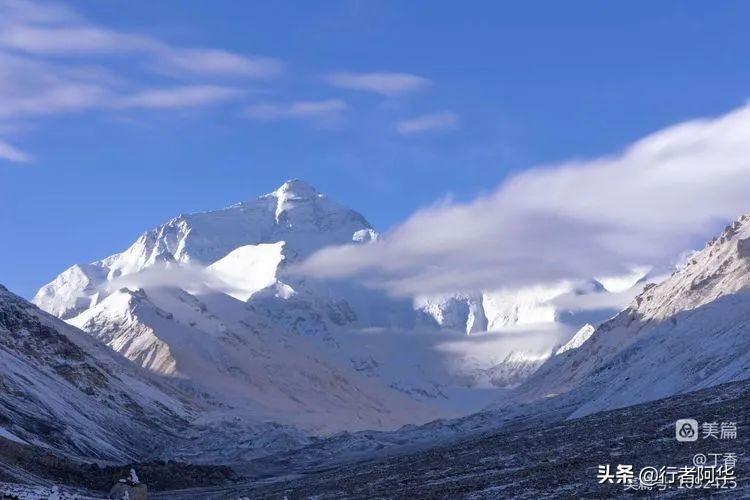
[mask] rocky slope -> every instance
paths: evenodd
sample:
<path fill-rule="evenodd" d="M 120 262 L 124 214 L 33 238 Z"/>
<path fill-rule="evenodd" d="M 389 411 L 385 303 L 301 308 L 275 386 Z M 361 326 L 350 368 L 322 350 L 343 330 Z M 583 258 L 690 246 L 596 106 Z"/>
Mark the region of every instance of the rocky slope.
<path fill-rule="evenodd" d="M 176 395 L 161 384 L 135 369 L 124 359 L 86 334 L 47 314 L 0 286 L 0 432 L 0 436 L 22 443 L 41 446 L 78 456 L 123 460 L 147 456 L 156 452 L 170 440 L 188 428 L 191 411 Z"/>
<path fill-rule="evenodd" d="M 526 400 L 558 394 L 567 394 L 580 400 L 578 415 L 620 407 L 731 381 L 750 377 L 750 254 L 750 216 L 743 216 L 691 258 L 683 268 L 658 285 L 648 285 L 627 309 L 596 329 L 579 347 L 560 352 L 546 363 L 526 382 L 519 388 L 519 396 Z"/>

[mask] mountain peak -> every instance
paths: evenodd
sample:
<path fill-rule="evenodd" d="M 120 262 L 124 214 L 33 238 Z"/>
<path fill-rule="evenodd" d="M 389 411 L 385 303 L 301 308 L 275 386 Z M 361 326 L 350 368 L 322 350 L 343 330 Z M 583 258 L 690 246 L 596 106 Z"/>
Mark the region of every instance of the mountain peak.
<path fill-rule="evenodd" d="M 326 197 L 305 181 L 294 179 L 285 182 L 273 192 L 223 209 L 183 215 L 144 233 L 126 250 L 90 264 L 73 266 L 42 288 L 34 298 L 35 303 L 42 309 L 64 319 L 74 318 L 108 295 L 99 287 L 120 276 L 137 273 L 146 268 L 159 264 L 179 266 L 188 262 L 208 266 L 227 256 L 235 250 L 246 245 L 275 244 L 283 242 L 283 257 L 287 260 L 301 259 L 326 246 L 368 242 L 377 239 L 377 234 L 362 215 Z M 275 270 L 278 263 L 267 264 Z"/>
<path fill-rule="evenodd" d="M 301 201 L 303 206 L 309 204 L 304 202 L 309 202 L 324 197 L 313 186 L 302 180 L 298 179 L 291 179 L 282 184 L 278 189 L 266 196 L 275 198 L 276 202 L 275 219 L 278 224 L 281 220 L 283 214 L 289 209 L 300 205 Z"/>
<path fill-rule="evenodd" d="M 305 181 L 294 178 L 286 181 L 272 193 L 275 196 L 280 199 L 307 199 L 316 197 L 320 195 L 319 191 L 314 187 Z"/>

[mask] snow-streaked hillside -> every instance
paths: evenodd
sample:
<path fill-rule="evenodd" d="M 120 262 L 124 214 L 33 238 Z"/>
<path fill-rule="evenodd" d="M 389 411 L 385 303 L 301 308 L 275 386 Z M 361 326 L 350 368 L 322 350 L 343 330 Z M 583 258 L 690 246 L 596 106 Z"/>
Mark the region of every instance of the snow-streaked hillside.
<path fill-rule="evenodd" d="M 561 350 L 519 388 L 519 396 L 526 400 L 566 394 L 580 401 L 576 416 L 656 399 L 709 386 L 750 377 L 750 237 L 750 216 L 745 215 L 691 258 L 682 269 L 660 284 L 646 286 L 629 307 L 594 331 L 586 334 L 588 338 L 577 347 Z"/>
<path fill-rule="evenodd" d="M 166 384 L 158 383 L 88 335 L 47 314 L 0 286 L 0 425 L 4 437 L 11 436 L 19 442 L 46 447 L 73 455 L 119 460 L 128 460 L 156 454 L 169 441 L 187 428 L 193 412 Z"/>
<path fill-rule="evenodd" d="M 309 443 L 309 439 L 302 431 L 290 426 L 259 419 L 248 413 L 232 411 L 225 403 L 180 390 L 170 377 L 157 376 L 137 366 L 88 334 L 46 313 L 0 286 L 0 437 L 32 448 L 37 447 L 79 458 L 121 461 L 164 459 L 179 459 L 207 463 L 227 463 L 290 450 Z"/>

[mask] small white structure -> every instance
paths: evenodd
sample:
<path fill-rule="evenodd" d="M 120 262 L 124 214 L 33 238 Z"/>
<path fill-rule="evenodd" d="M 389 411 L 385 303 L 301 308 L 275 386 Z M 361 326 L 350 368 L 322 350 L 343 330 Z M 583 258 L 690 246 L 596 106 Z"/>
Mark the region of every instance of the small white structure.
<path fill-rule="evenodd" d="M 147 486 L 141 483 L 136 473 L 135 469 L 131 468 L 127 479 L 120 479 L 112 488 L 108 496 L 109 499 L 124 500 L 148 500 L 148 493 Z"/>

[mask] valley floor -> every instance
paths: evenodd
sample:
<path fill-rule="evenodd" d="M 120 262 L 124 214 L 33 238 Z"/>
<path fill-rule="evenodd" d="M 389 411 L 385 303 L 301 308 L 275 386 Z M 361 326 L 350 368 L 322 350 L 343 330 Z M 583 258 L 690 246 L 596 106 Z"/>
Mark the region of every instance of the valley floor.
<path fill-rule="evenodd" d="M 663 496 L 676 498 L 719 495 L 723 498 L 750 498 L 750 381 L 741 381 L 631 407 L 600 413 L 579 419 L 541 425 L 531 422 L 442 447 L 376 461 L 345 465 L 317 472 L 257 481 L 227 488 L 197 489 L 161 493 L 156 498 L 298 498 L 603 498 L 622 496 Z M 737 453 L 736 488 L 723 490 L 686 490 L 673 486 L 665 491 L 625 491 L 622 484 L 599 484 L 597 477 L 598 466 L 608 464 L 615 470 L 618 464 L 632 464 L 636 472 L 645 466 L 691 466 L 695 455 L 700 453 L 711 457 L 711 453 Z M 737 439 L 719 440 L 711 438 L 682 443 L 675 440 L 675 419 L 693 418 L 700 422 L 737 422 Z"/>
<path fill-rule="evenodd" d="M 554 417 L 527 417 L 506 422 L 501 429 L 430 448 L 373 460 L 312 469 L 297 468 L 290 462 L 286 469 L 276 467 L 277 473 L 263 472 L 263 458 L 257 461 L 257 471 L 252 480 L 239 478 L 226 467 L 196 466 L 172 463 L 140 464 L 139 474 L 165 480 L 148 480 L 154 499 L 273 498 L 601 498 L 637 496 L 750 498 L 750 379 L 713 387 L 687 394 L 571 420 L 555 421 Z M 102 468 L 78 465 L 0 438 L 0 480 L 27 484 L 0 483 L 0 493 L 16 494 L 21 498 L 47 497 L 54 483 L 76 485 L 85 489 L 60 491 L 96 498 L 125 471 L 122 466 Z M 688 490 L 673 486 L 665 491 L 626 491 L 622 484 L 600 484 L 597 478 L 598 466 L 609 464 L 614 472 L 618 464 L 632 464 L 636 473 L 643 467 L 691 466 L 696 453 L 711 458 L 713 454 L 736 453 L 736 489 Z M 699 422 L 737 422 L 737 439 L 699 439 L 695 442 L 678 442 L 675 438 L 675 420 L 692 417 Z"/>

